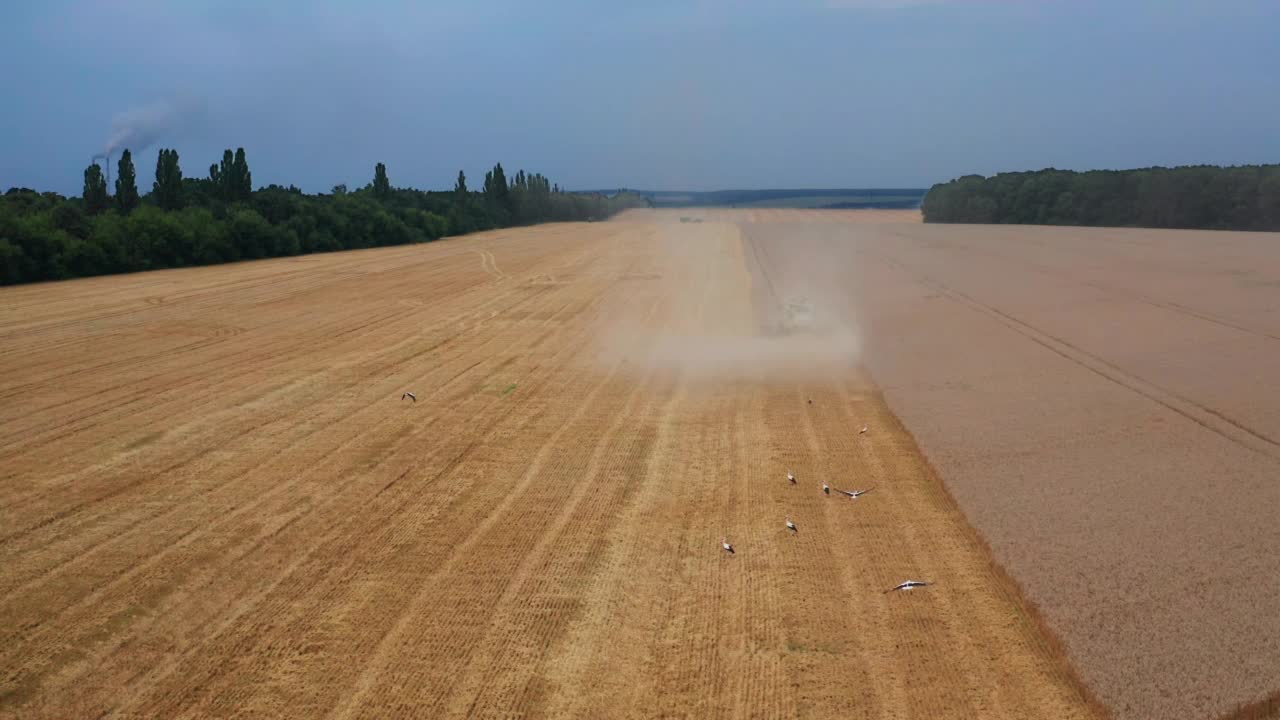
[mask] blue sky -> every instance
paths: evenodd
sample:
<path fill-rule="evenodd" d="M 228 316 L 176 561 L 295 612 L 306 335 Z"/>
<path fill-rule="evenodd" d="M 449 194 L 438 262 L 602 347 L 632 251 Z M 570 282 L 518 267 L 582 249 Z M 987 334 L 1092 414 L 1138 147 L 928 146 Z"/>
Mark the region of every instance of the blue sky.
<path fill-rule="evenodd" d="M 204 175 L 224 147 L 245 146 L 257 184 L 293 182 L 311 191 L 369 182 L 375 161 L 384 161 L 394 184 L 445 189 L 462 168 L 476 184 L 491 163 L 538 171 L 571 188 L 717 189 L 721 188 L 925 186 L 963 174 L 1048 167 L 1083 169 L 1202 163 L 1280 163 L 1280 3 L 1273 0 L 739 0 L 629 2 L 573 0 L 492 0 L 482 3 L 190 0 L 51 0 L 7 6 L 1 32 L 0 187 L 19 185 L 77 194 L 89 156 L 104 149 L 118 123 L 157 115 L 161 138 L 138 156 L 140 185 L 149 185 L 158 146 L 177 147 L 186 175 Z"/>

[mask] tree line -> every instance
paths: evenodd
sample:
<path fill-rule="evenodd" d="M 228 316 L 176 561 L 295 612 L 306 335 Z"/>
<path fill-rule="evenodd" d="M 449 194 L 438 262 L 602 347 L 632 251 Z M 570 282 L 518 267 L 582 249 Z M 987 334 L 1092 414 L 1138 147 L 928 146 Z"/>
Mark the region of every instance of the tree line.
<path fill-rule="evenodd" d="M 996 223 L 1237 230 L 1280 230 L 1280 164 L 1228 167 L 1209 166 L 1159 167 L 1132 170 L 1075 172 L 1052 169 L 1030 172 L 1003 173 L 987 178 L 973 174 L 933 186 L 921 204 L 925 222 L 958 223 Z"/>
<path fill-rule="evenodd" d="M 602 220 L 626 208 L 645 206 L 645 201 L 634 193 L 575 193 L 562 190 L 541 175 L 520 171 L 509 181 L 500 163 L 487 173 L 481 191 L 471 191 L 461 170 L 453 190 L 436 192 L 392 187 L 385 164 L 377 162 L 371 183 L 354 191 L 338 184 L 329 193 L 307 194 L 293 186 L 271 185 L 254 190 L 245 150 L 226 150 L 220 162 L 210 166 L 207 177 L 184 177 L 176 149 L 160 150 L 150 193 L 140 194 L 131 152 L 122 151 L 111 193 L 101 166 L 95 162 L 86 167 L 81 197 L 11 187 L 0 199 L 0 284 L 10 284 L 422 242 L 488 229 L 553 221 Z"/>

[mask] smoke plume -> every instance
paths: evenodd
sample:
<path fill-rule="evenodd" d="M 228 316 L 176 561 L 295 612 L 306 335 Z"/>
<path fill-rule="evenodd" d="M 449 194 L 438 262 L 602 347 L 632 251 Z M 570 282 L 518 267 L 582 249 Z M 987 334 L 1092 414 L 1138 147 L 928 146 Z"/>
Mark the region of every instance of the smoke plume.
<path fill-rule="evenodd" d="M 189 97 L 177 97 L 158 100 L 149 104 L 131 109 L 116 116 L 113 120 L 111 134 L 100 156 L 109 156 L 127 148 L 136 153 L 145 149 L 164 137 L 171 136 L 192 126 L 204 116 L 206 108 L 202 101 Z"/>

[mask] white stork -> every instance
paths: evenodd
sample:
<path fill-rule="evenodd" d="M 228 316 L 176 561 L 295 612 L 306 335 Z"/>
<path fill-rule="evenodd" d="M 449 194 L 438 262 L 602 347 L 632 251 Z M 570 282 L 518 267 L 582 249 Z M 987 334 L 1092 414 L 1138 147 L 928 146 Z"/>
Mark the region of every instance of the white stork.
<path fill-rule="evenodd" d="M 868 426 L 864 426 L 859 432 L 860 435 L 868 432 Z"/>
<path fill-rule="evenodd" d="M 416 403 L 416 395 L 412 392 L 406 392 L 402 395 L 402 399 L 409 399 Z"/>
<path fill-rule="evenodd" d="M 852 491 L 837 489 L 837 491 L 847 496 L 852 500 L 856 500 L 863 495 L 872 491 L 874 487 L 863 490 L 858 490 Z"/>
<path fill-rule="evenodd" d="M 722 538 L 722 542 L 721 543 L 723 550 L 729 554 L 735 554 L 735 551 L 733 545 L 729 543 L 726 536 L 726 538 Z"/>
<path fill-rule="evenodd" d="M 795 475 L 790 471 L 788 471 L 787 476 L 787 480 L 793 485 L 797 483 Z"/>
<path fill-rule="evenodd" d="M 903 582 L 896 586 L 885 591 L 886 594 L 890 592 L 899 591 L 908 591 L 915 588 L 924 587 L 929 585 L 932 583 L 925 581 L 908 580 Z"/>
<path fill-rule="evenodd" d="M 798 529 L 796 525 L 792 521 L 788 516 L 785 521 L 785 524 L 788 530 L 789 530 L 793 533 L 798 533 Z"/>
<path fill-rule="evenodd" d="M 829 495 L 830 493 L 830 487 L 826 481 L 823 481 L 822 486 L 822 490 L 824 494 Z"/>

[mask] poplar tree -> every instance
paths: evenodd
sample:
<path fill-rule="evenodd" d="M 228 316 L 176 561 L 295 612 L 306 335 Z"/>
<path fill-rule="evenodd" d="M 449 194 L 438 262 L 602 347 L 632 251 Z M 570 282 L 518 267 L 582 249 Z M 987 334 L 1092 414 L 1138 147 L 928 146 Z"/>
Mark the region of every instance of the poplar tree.
<path fill-rule="evenodd" d="M 391 188 L 384 163 L 378 162 L 375 167 L 375 174 L 372 187 L 374 194 L 379 197 L 384 198 L 390 194 Z"/>
<path fill-rule="evenodd" d="M 115 191 L 117 209 L 123 214 L 127 214 L 137 207 L 139 202 L 134 165 L 130 151 L 125 148 L 118 163 L 118 172 L 115 187 Z"/>
<path fill-rule="evenodd" d="M 182 175 L 177 151 L 170 149 L 161 149 L 158 156 L 156 170 L 155 181 L 153 185 L 153 194 L 158 205 L 164 210 L 176 210 L 182 207 Z"/>
<path fill-rule="evenodd" d="M 242 146 L 236 150 L 232 164 L 233 174 L 233 180 L 231 184 L 232 199 L 246 201 L 250 199 L 252 192 L 251 174 L 247 162 L 245 151 Z"/>
<path fill-rule="evenodd" d="M 106 182 L 100 166 L 96 162 L 91 164 L 85 169 L 84 176 L 83 200 L 86 212 L 92 215 L 100 213 L 107 209 L 109 200 Z"/>

